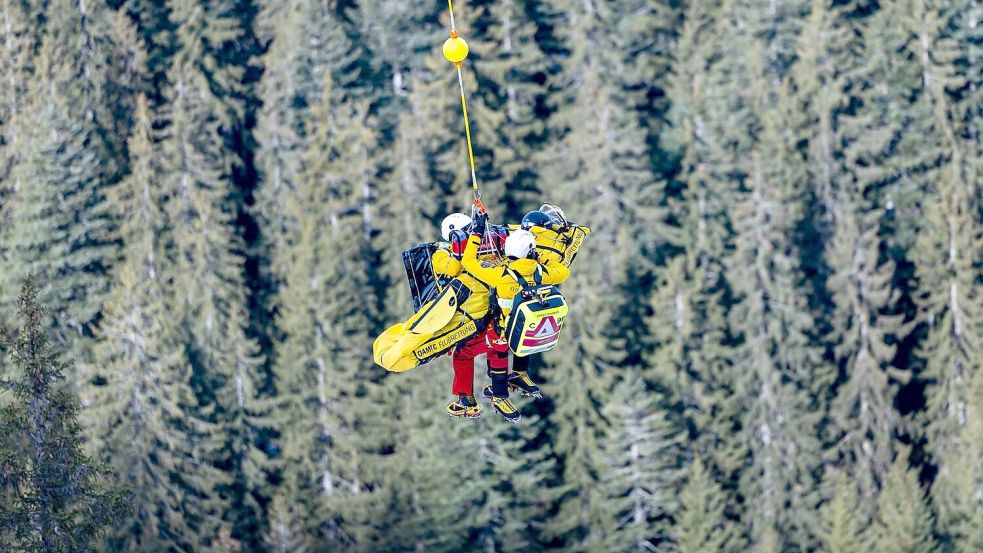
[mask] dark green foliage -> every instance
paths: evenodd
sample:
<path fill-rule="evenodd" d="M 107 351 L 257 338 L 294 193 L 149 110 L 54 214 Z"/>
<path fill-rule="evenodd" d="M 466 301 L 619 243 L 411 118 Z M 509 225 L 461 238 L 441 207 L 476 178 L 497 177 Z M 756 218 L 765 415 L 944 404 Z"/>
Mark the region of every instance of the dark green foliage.
<path fill-rule="evenodd" d="M 443 2 L 316 0 L 0 0 L 0 304 L 10 318 L 19 278 L 36 273 L 54 341 L 78 362 L 62 376 L 82 403 L 66 446 L 76 453 L 83 428 L 88 451 L 133 490 L 133 507 L 102 540 L 88 527 L 63 536 L 106 551 L 617 551 L 754 552 L 980 551 L 983 546 L 983 363 L 983 132 L 983 10 L 975 0 L 688 0 L 458 0 L 456 25 L 472 49 L 461 71 L 469 103 L 479 181 L 493 222 L 512 222 L 542 202 L 558 203 L 572 220 L 594 229 L 562 287 L 571 307 L 558 348 L 536 360 L 530 373 L 545 390 L 542 401 L 514 398 L 524 423 L 506 426 L 487 403 L 480 421 L 447 418 L 451 361 L 444 357 L 408 374 L 388 374 L 371 363 L 372 338 L 411 314 L 400 251 L 437 237 L 441 217 L 468 208 L 472 197 L 456 70 L 439 55 L 450 24 Z M 13 524 L 26 504 L 15 488 L 34 465 L 20 433 L 0 437 L 0 521 Z M 12 548 L 37 549 L 29 532 L 11 537 Z M 18 398 L 0 393 L 0 406 L 15 414 Z M 488 383 L 479 357 L 475 390 Z M 0 377 L 20 374 L 2 359 Z"/>
<path fill-rule="evenodd" d="M 67 389 L 65 381 L 69 367 L 50 346 L 46 311 L 38 302 L 39 291 L 36 282 L 30 277 L 24 281 L 17 305 L 23 325 L 16 333 L 3 332 L 3 349 L 15 371 L 14 377 L 0 381 L 0 390 L 11 393 L 14 400 L 0 411 L 0 457 L 3 461 L 3 471 L 0 475 L 0 493 L 4 505 L 0 512 L 0 536 L 6 550 L 44 553 L 94 551 L 98 537 L 116 524 L 128 508 L 129 494 L 128 489 L 108 484 L 113 475 L 106 468 L 91 461 L 83 451 L 83 429 L 79 422 L 79 406 L 77 398 Z"/>
<path fill-rule="evenodd" d="M 109 212 L 106 196 L 111 168 L 100 145 L 98 129 L 81 113 L 73 108 L 64 64 L 58 61 L 50 47 L 44 47 L 38 61 L 38 71 L 47 77 L 34 82 L 30 90 L 36 97 L 30 113 L 32 124 L 21 129 L 27 134 L 23 139 L 19 162 L 14 169 L 13 181 L 20 184 L 11 199 L 9 227 L 3 231 L 8 245 L 6 275 L 18 280 L 29 274 L 37 275 L 43 300 L 54 316 L 58 340 L 69 344 L 76 353 L 86 342 L 68 342 L 74 337 L 88 337 L 99 314 L 100 304 L 109 296 L 109 272 L 118 255 L 115 222 Z"/>

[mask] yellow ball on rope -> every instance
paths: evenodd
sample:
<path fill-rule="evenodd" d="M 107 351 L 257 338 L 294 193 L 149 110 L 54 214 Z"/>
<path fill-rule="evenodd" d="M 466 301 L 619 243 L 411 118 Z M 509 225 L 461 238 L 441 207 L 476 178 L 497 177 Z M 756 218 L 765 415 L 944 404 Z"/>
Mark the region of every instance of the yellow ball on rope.
<path fill-rule="evenodd" d="M 446 39 L 443 45 L 443 54 L 447 60 L 453 63 L 458 63 L 462 62 L 467 58 L 469 51 L 468 45 L 464 39 L 457 36 Z"/>

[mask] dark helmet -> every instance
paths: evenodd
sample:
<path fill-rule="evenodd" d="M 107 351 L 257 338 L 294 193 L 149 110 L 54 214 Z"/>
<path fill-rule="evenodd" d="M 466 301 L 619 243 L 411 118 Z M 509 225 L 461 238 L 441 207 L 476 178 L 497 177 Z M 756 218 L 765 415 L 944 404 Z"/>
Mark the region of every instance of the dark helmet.
<path fill-rule="evenodd" d="M 548 215 L 540 211 L 529 211 L 523 218 L 521 222 L 521 228 L 527 230 L 535 226 L 547 228 L 550 226 L 551 221 Z"/>

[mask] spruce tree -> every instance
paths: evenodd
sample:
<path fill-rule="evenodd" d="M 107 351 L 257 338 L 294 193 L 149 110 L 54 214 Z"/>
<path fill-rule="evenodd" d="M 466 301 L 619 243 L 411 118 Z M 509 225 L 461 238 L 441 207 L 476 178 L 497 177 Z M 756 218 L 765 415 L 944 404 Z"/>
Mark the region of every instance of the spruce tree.
<path fill-rule="evenodd" d="M 968 399 L 963 407 L 965 420 L 954 433 L 947 436 L 947 446 L 938 457 L 939 470 L 931 490 L 932 503 L 937 514 L 936 528 L 947 551 L 967 553 L 979 550 L 983 545 L 983 468 L 983 401 L 983 371 L 977 369 L 970 374 L 970 381 L 966 384 Z"/>
<path fill-rule="evenodd" d="M 8 550 L 46 553 L 94 550 L 95 540 L 115 524 L 128 509 L 129 491 L 106 483 L 111 474 L 106 468 L 93 462 L 83 451 L 82 427 L 78 421 L 79 406 L 77 398 L 67 390 L 64 380 L 69 367 L 52 348 L 49 342 L 46 310 L 39 303 L 39 290 L 33 278 L 29 277 L 23 283 L 17 306 L 23 325 L 16 334 L 3 333 L 3 348 L 20 374 L 0 382 L 0 390 L 13 393 L 13 401 L 0 411 L 0 455 L 4 460 L 0 489 L 5 505 L 0 512 L 0 536 Z"/>
<path fill-rule="evenodd" d="M 18 173 L 14 169 L 21 159 L 24 141 L 30 129 L 28 116 L 31 112 L 29 92 L 31 81 L 36 35 L 32 32 L 26 11 L 19 0 L 3 0 L 0 4 L 0 47 L 2 51 L 0 58 L 0 82 L 5 83 L 0 98 L 0 262 L 9 262 L 9 241 L 8 234 L 11 224 L 11 202 L 13 194 L 22 186 L 16 179 Z M 14 297 L 16 280 L 3 278 L 0 282 L 0 298 Z"/>
<path fill-rule="evenodd" d="M 182 362 L 182 336 L 172 320 L 168 302 L 171 277 L 167 256 L 171 227 L 158 194 L 158 176 L 162 171 L 163 157 L 157 143 L 156 120 L 146 101 L 139 99 L 133 133 L 128 146 L 131 158 L 131 174 L 111 189 L 109 197 L 125 248 L 124 260 L 116 270 L 111 301 L 105 306 L 105 317 L 96 336 L 100 339 L 94 350 L 95 361 L 83 371 L 89 384 L 85 391 L 86 419 L 93 430 L 90 441 L 105 461 L 114 465 L 121 481 L 134 488 L 134 514 L 122 520 L 119 529 L 110 536 L 109 547 L 123 551 L 180 549 L 191 547 L 197 536 L 216 536 L 220 514 L 206 504 L 214 484 L 224 479 L 198 447 L 205 435 L 218 429 L 195 414 L 199 407 L 191 386 L 191 371 Z"/>
<path fill-rule="evenodd" d="M 289 2 L 268 2 L 257 19 L 257 35 L 270 46 L 262 59 L 264 74 L 257 86 L 257 95 L 264 105 L 259 113 L 256 135 L 259 146 L 256 158 L 262 178 L 254 211 L 260 223 L 265 241 L 272 257 L 283 247 L 282 240 L 291 234 L 287 230 L 294 222 L 287 220 L 286 201 L 295 189 L 302 169 L 300 158 L 310 139 L 307 133 L 314 110 L 323 93 L 322 88 L 327 77 L 342 87 L 352 84 L 359 74 L 350 69 L 355 62 L 352 42 L 347 35 L 333 3 L 310 0 L 296 0 Z"/>
<path fill-rule="evenodd" d="M 428 64 L 432 68 L 410 79 L 408 100 L 411 108 L 399 116 L 393 143 L 383 159 L 390 170 L 380 183 L 378 198 L 374 205 L 373 218 L 379 231 L 373 239 L 373 246 L 382 257 L 379 269 L 380 275 L 389 285 L 386 291 L 386 321 L 404 320 L 411 311 L 405 273 L 400 252 L 421 243 L 442 240 L 439 226 L 443 217 L 454 212 L 469 213 L 470 188 L 464 184 L 462 166 L 452 163 L 458 159 L 461 138 L 455 133 L 440 131 L 439 124 L 454 107 L 455 97 L 451 90 L 443 86 L 445 80 L 441 74 L 447 67 L 446 61 L 437 66 L 436 60 Z M 503 213 L 499 206 L 488 205 L 493 222 L 502 221 Z"/>
<path fill-rule="evenodd" d="M 649 391 L 636 371 L 625 375 L 616 386 L 603 410 L 605 416 L 611 423 L 611 429 L 602 444 L 604 462 L 602 487 L 611 507 L 610 518 L 602 529 L 606 536 L 605 549 L 612 551 L 645 550 L 666 541 L 671 535 L 671 526 L 666 523 L 668 513 L 676 512 L 678 505 L 677 493 L 682 479 L 682 450 L 680 446 L 680 429 L 672 425 L 665 415 L 660 396 Z"/>
<path fill-rule="evenodd" d="M 861 487 L 864 508 L 869 508 L 893 455 L 893 443 L 900 417 L 893 407 L 893 395 L 897 386 L 896 378 L 905 378 L 907 374 L 892 365 L 895 352 L 894 338 L 900 331 L 900 317 L 887 313 L 898 295 L 891 287 L 893 263 L 879 260 L 877 229 L 878 219 L 883 210 L 864 202 L 862 189 L 854 182 L 845 182 L 847 186 L 855 189 L 838 193 L 839 212 L 835 224 L 835 232 L 827 259 L 834 272 L 829 281 L 836 307 L 833 320 L 834 332 L 831 338 L 836 356 L 845 368 L 847 380 L 838 390 L 831 412 L 839 451 L 853 466 L 852 474 Z"/>
<path fill-rule="evenodd" d="M 805 280 L 798 266 L 798 253 L 791 239 L 802 215 L 805 183 L 795 171 L 798 159 L 781 138 L 784 122 L 778 109 L 764 112 L 764 126 L 756 146 L 749 156 L 749 175 L 732 211 L 736 233 L 734 254 L 727 261 L 728 276 L 732 279 L 737 300 L 732 308 L 730 325 L 742 338 L 735 351 L 734 366 L 736 385 L 732 399 L 743 414 L 736 448 L 748 461 L 740 473 L 740 492 L 747 502 L 745 521 L 755 544 L 762 545 L 774 539 L 774 549 L 808 546 L 807 526 L 815 506 L 810 496 L 816 486 L 812 476 L 821 464 L 821 445 L 816 435 L 823 404 L 813 392 L 831 384 L 834 376 L 811 341 L 818 333 L 798 288 Z M 767 94 L 761 94 L 758 106 L 767 105 Z M 777 101 L 783 104 L 786 99 L 782 94 Z"/>
<path fill-rule="evenodd" d="M 480 420 L 451 419 L 443 413 L 441 401 L 447 397 L 448 384 L 439 381 L 451 378 L 446 361 L 438 360 L 428 365 L 405 374 L 391 375 L 382 383 L 384 395 L 394 405 L 386 410 L 393 423 L 384 441 L 395 450 L 380 459 L 377 468 L 381 511 L 392 514 L 375 521 L 362 539 L 362 548 L 369 551 L 432 550 L 450 550 L 472 547 L 495 549 L 522 547 L 530 535 L 515 534 L 513 529 L 509 529 L 511 541 L 502 540 L 490 527 L 502 523 L 502 516 L 504 494 L 492 488 L 484 469 L 488 464 L 506 461 L 497 453 L 504 444 L 496 440 L 496 431 L 502 424 L 486 406 Z M 496 502 L 486 497 L 487 491 L 495 494 Z"/>
<path fill-rule="evenodd" d="M 937 545 L 933 536 L 933 515 L 918 480 L 916 471 L 908 467 L 908 457 L 906 452 L 900 452 L 886 475 L 884 486 L 878 501 L 878 514 L 871 530 L 871 550 L 886 553 L 929 553 L 937 550 Z"/>
<path fill-rule="evenodd" d="M 364 67 L 363 79 L 370 79 L 380 85 L 371 89 L 360 84 L 355 85 L 360 97 L 370 100 L 379 110 L 380 124 L 386 127 L 405 106 L 399 101 L 408 94 L 408 85 L 412 76 L 425 65 L 429 56 L 439 56 L 437 48 L 446 23 L 446 6 L 442 4 L 422 3 L 409 3 L 398 0 L 381 0 L 359 4 L 355 9 L 347 9 L 345 15 L 352 20 L 356 27 L 348 32 L 360 38 L 359 65 Z M 472 16 L 470 3 L 461 1 L 454 6 L 459 25 Z M 452 71 L 451 65 L 444 62 L 444 70 Z"/>
<path fill-rule="evenodd" d="M 309 123 L 310 142 L 302 157 L 303 169 L 297 190 L 286 199 L 291 218 L 295 220 L 278 265 L 284 285 L 276 302 L 280 305 L 278 326 L 284 335 L 274 369 L 280 401 L 274 414 L 281 437 L 282 458 L 289 468 L 283 487 L 285 500 L 296 507 L 308 547 L 325 541 L 336 547 L 353 547 L 360 535 L 357 513 L 345 512 L 346 506 L 356 510 L 358 495 L 368 493 L 363 452 L 358 433 L 369 400 L 365 399 L 370 332 L 371 303 L 366 302 L 368 239 L 359 207 L 363 183 L 359 169 L 370 161 L 367 154 L 374 144 L 364 105 L 354 105 L 327 85 Z"/>
<path fill-rule="evenodd" d="M 45 6 L 46 19 L 43 32 L 54 59 L 60 60 L 66 65 L 64 78 L 66 82 L 73 82 L 75 86 L 67 87 L 66 95 L 71 98 L 70 102 L 80 118 L 107 132 L 94 141 L 93 148 L 108 148 L 99 153 L 106 155 L 112 150 L 109 141 L 127 137 L 118 137 L 111 133 L 113 116 L 108 110 L 113 107 L 109 100 L 111 92 L 107 86 L 111 61 L 111 10 L 105 1 L 49 0 Z"/>
<path fill-rule="evenodd" d="M 803 151 L 806 169 L 812 186 L 811 197 L 815 199 L 809 214 L 817 231 L 828 237 L 835 201 L 833 190 L 838 177 L 835 160 L 842 135 L 838 120 L 849 100 L 847 70 L 854 65 L 853 31 L 847 13 L 848 7 L 838 6 L 828 0 L 814 0 L 798 41 L 798 57 L 790 71 L 791 94 L 799 109 L 790 115 L 797 117 L 796 136 L 807 143 Z"/>
<path fill-rule="evenodd" d="M 97 364 L 87 375 L 98 383 L 87 390 L 87 419 L 93 428 L 93 441 L 102 458 L 116 467 L 121 481 L 133 487 L 135 513 L 121 520 L 120 528 L 110 536 L 108 543 L 113 550 L 128 551 L 187 549 L 217 538 L 222 524 L 215 487 L 227 481 L 228 477 L 213 467 L 220 446 L 216 437 L 221 427 L 202 418 L 200 404 L 192 390 L 190 367 L 183 362 L 184 339 L 174 327 L 162 282 L 168 277 L 159 267 L 148 266 L 145 259 L 130 256 L 121 267 L 100 333 L 101 341 L 94 351 Z"/>
<path fill-rule="evenodd" d="M 933 383 L 928 389 L 926 418 L 933 453 L 939 459 L 947 457 L 946 448 L 957 445 L 960 428 L 968 423 L 967 410 L 973 400 L 969 384 L 975 373 L 980 371 L 979 351 L 983 344 L 983 298 L 977 282 L 983 231 L 968 193 L 969 187 L 958 179 L 959 168 L 951 165 L 942 172 L 937 191 L 933 190 L 927 203 L 925 231 L 920 234 L 914 254 L 919 282 L 919 297 L 922 314 L 928 328 L 928 334 L 922 344 L 920 356 L 926 360 L 925 375 Z"/>
<path fill-rule="evenodd" d="M 560 348 L 546 356 L 545 389 L 555 400 L 555 410 L 550 419 L 568 421 L 554 426 L 552 438 L 562 468 L 563 482 L 556 490 L 561 493 L 558 513 L 546 526 L 546 537 L 561 537 L 566 547 L 573 551 L 601 548 L 605 538 L 600 530 L 615 508 L 604 496 L 598 483 L 604 466 L 601 444 L 611 425 L 595 408 L 607 402 L 611 392 L 611 368 L 625 369 L 642 349 L 643 327 L 629 322 L 642 319 L 637 311 L 647 300 L 636 279 L 650 278 L 644 256 L 662 242 L 662 228 L 666 226 L 662 190 L 657 184 L 645 157 L 645 135 L 627 101 L 627 94 L 614 75 L 622 65 L 604 34 L 620 19 L 610 19 L 614 6 L 606 2 L 589 2 L 566 11 L 566 17 L 557 21 L 564 31 L 559 36 L 570 53 L 558 78 L 567 92 L 553 98 L 566 104 L 550 121 L 554 141 L 539 154 L 543 190 L 552 191 L 543 199 L 563 207 L 572 221 L 591 226 L 594 233 L 586 242 L 564 290 L 572 300 Z"/>
<path fill-rule="evenodd" d="M 12 168 L 18 158 L 20 144 L 26 130 L 24 116 L 29 106 L 28 92 L 34 51 L 35 35 L 31 32 L 25 11 L 19 0 L 3 0 L 0 4 L 0 45 L 3 55 L 0 65 L 0 79 L 5 83 L 4 92 L 0 99 L 0 170 L 0 206 L 5 198 L 15 187 L 10 180 Z"/>
<path fill-rule="evenodd" d="M 823 551 L 831 553 L 862 553 L 870 550 L 870 539 L 867 533 L 869 519 L 861 512 L 857 487 L 843 472 L 828 469 L 825 475 L 824 484 L 827 501 L 820 509 L 815 522 L 816 527 L 814 534 Z"/>
<path fill-rule="evenodd" d="M 488 193 L 488 205 L 497 206 L 501 213 L 516 217 L 547 200 L 542 194 L 550 192 L 543 184 L 543 171 L 536 157 L 543 152 L 548 131 L 545 114 L 551 75 L 550 59 L 543 51 L 537 38 L 555 18 L 549 12 L 552 8 L 551 3 L 537 3 L 524 0 L 472 1 L 463 7 L 459 18 L 465 28 L 462 35 L 471 42 L 471 54 L 465 64 L 466 79 L 465 86 L 469 88 L 469 106 L 476 143 L 479 181 Z"/>
<path fill-rule="evenodd" d="M 371 551 L 401 551 L 410 544 L 419 549 L 447 550 L 475 545 L 494 551 L 538 551 L 548 548 L 549 540 L 543 536 L 544 524 L 549 521 L 551 492 L 546 491 L 557 464 L 548 445 L 536 442 L 548 431 L 548 422 L 535 414 L 535 406 L 515 397 L 523 412 L 522 423 L 516 426 L 505 424 L 489 405 L 485 403 L 480 420 L 452 419 L 443 414 L 452 376 L 447 359 L 441 359 L 408 374 L 390 375 L 383 384 L 375 412 L 384 409 L 393 426 L 386 425 L 384 436 L 365 436 L 374 449 L 394 452 L 372 460 L 379 500 L 362 508 L 367 516 L 377 516 L 367 527 L 374 539 L 363 543 Z M 483 373 L 483 359 L 478 359 L 476 372 Z M 479 394 L 483 379 L 478 377 L 475 384 Z M 377 512 L 393 513 L 380 519 Z M 469 513 L 467 517 L 459 516 L 462 511 Z"/>
<path fill-rule="evenodd" d="M 977 278 L 983 234 L 964 160 L 971 153 L 960 136 L 961 118 L 947 91 L 963 88 L 967 84 L 956 65 L 959 56 L 957 43 L 950 37 L 944 9 L 931 3 L 915 2 L 902 18 L 909 33 L 912 59 L 920 61 L 922 92 L 922 101 L 933 108 L 923 116 L 933 121 L 945 154 L 933 165 L 935 169 L 925 187 L 922 212 L 925 220 L 912 254 L 918 278 L 918 300 L 929 331 L 919 356 L 925 360 L 925 376 L 932 384 L 929 388 L 926 416 L 933 455 L 938 459 L 947 458 L 946 449 L 957 445 L 960 428 L 967 424 L 966 411 L 972 401 L 969 382 L 980 368 L 978 351 L 983 344 L 983 295 L 979 290 Z"/>
<path fill-rule="evenodd" d="M 269 510 L 269 530 L 265 542 L 266 549 L 274 553 L 306 553 L 311 550 L 303 545 L 303 533 L 299 526 L 296 506 L 291 507 L 286 505 L 282 495 L 275 495 L 271 501 L 271 506 Z"/>
<path fill-rule="evenodd" d="M 104 163 L 103 169 L 110 180 L 115 181 L 125 170 L 127 160 L 125 148 L 130 129 L 136 94 L 145 88 L 145 54 L 129 18 L 116 12 L 106 0 L 49 0 L 45 5 L 43 34 L 54 58 L 65 64 L 63 79 L 72 85 L 64 87 L 64 97 L 77 116 L 89 124 L 95 133 L 88 145 Z"/>
<path fill-rule="evenodd" d="M 22 278 L 29 273 L 37 276 L 43 300 L 54 316 L 57 342 L 71 343 L 71 352 L 84 360 L 93 324 L 97 321 L 101 304 L 107 297 L 110 279 L 109 272 L 118 255 L 114 223 L 107 209 L 106 194 L 110 169 L 99 144 L 98 130 L 70 102 L 70 68 L 55 57 L 51 44 L 47 42 L 38 59 L 38 76 L 30 91 L 39 98 L 31 117 L 33 122 L 29 135 L 24 138 L 21 161 L 16 167 L 14 180 L 23 184 L 11 200 L 9 228 L 4 234 L 9 247 L 7 269 L 9 278 Z"/>
<path fill-rule="evenodd" d="M 162 141 L 161 185 L 166 194 L 169 229 L 167 260 L 174 273 L 166 296 L 185 350 L 183 362 L 192 369 L 192 381 L 199 411 L 188 414 L 220 425 L 220 432 L 213 432 L 200 450 L 218 455 L 211 461 L 228 469 L 228 486 L 216 480 L 214 493 L 231 497 L 237 508 L 226 507 L 225 517 L 232 522 L 231 537 L 253 548 L 261 539 L 264 529 L 255 523 L 262 514 L 255 498 L 265 495 L 263 466 L 267 464 L 259 435 L 263 432 L 267 403 L 259 396 L 261 375 L 257 344 L 246 335 L 246 288 L 244 284 L 243 242 L 235 224 L 241 199 L 232 181 L 233 170 L 241 161 L 228 147 L 232 132 L 242 115 L 242 67 L 231 63 L 223 46 L 243 37 L 243 29 L 231 1 L 203 5 L 185 0 L 175 0 L 169 4 L 171 21 L 176 28 L 176 50 L 169 77 L 166 135 Z"/>
<path fill-rule="evenodd" d="M 579 253 L 578 263 L 590 264 L 593 270 L 574 270 L 563 290 L 578 300 L 571 303 L 571 312 L 566 321 L 562 346 L 546 357 L 549 367 L 541 372 L 551 395 L 556 398 L 556 416 L 570 423 L 556 426 L 557 453 L 567 461 L 563 469 L 569 492 L 564 495 L 559 515 L 551 523 L 550 531 L 565 536 L 571 549 L 595 547 L 590 529 L 607 514 L 601 497 L 591 497 L 598 491 L 599 443 L 606 424 L 593 405 L 605 402 L 610 380 L 604 369 L 621 365 L 625 357 L 624 348 L 630 338 L 637 347 L 639 338 L 631 334 L 636 330 L 622 311 L 638 301 L 630 295 L 629 270 L 640 262 L 639 229 L 659 223 L 654 197 L 653 177 L 641 160 L 642 134 L 611 96 L 611 90 L 593 73 L 588 73 L 575 104 L 567 114 L 572 120 L 580 116 L 590 123 L 569 128 L 563 141 L 556 144 L 552 161 L 544 167 L 547 181 L 556 190 L 551 199 L 565 209 L 572 220 L 592 227 L 594 234 Z M 573 490 L 590 490 L 584 495 Z"/>
<path fill-rule="evenodd" d="M 825 253 L 825 260 L 832 272 L 827 282 L 835 307 L 831 315 L 832 331 L 829 338 L 836 358 L 845 372 L 846 380 L 838 389 L 831 412 L 838 449 L 850 462 L 861 491 L 861 506 L 871 513 L 876 492 L 893 459 L 893 441 L 901 419 L 892 402 L 899 383 L 907 382 L 912 374 L 895 361 L 897 344 L 909 331 L 900 305 L 901 291 L 896 283 L 896 264 L 888 238 L 881 235 L 893 197 L 898 201 L 906 194 L 905 186 L 890 170 L 894 154 L 887 148 L 892 136 L 900 132 L 890 102 L 882 96 L 894 88 L 874 87 L 858 93 L 864 108 L 841 118 L 844 145 L 842 162 L 838 167 L 839 177 L 834 187 L 833 235 Z M 869 62 L 859 71 L 870 73 L 873 80 L 889 74 L 889 59 L 882 55 L 885 37 L 896 31 L 885 14 L 879 13 L 872 17 L 863 46 Z"/>
<path fill-rule="evenodd" d="M 680 189 L 680 201 L 669 200 L 671 218 L 679 224 L 680 230 L 665 232 L 670 244 L 681 249 L 682 265 L 671 264 L 670 290 L 655 293 L 664 310 L 671 300 L 671 311 L 662 317 L 655 342 L 671 345 L 669 366 L 659 369 L 672 387 L 672 403 L 682 408 L 685 423 L 690 427 L 690 448 L 699 453 L 713 470 L 722 472 L 721 482 L 728 491 L 739 481 L 736 472 L 746 465 L 741 445 L 736 439 L 744 413 L 736 387 L 740 376 L 734 369 L 736 339 L 728 323 L 728 310 L 733 301 L 725 263 L 734 238 L 731 207 L 736 203 L 735 193 L 748 170 L 738 163 L 749 155 L 754 121 L 748 100 L 750 73 L 743 53 L 750 47 L 748 32 L 738 30 L 739 14 L 730 2 L 722 10 L 712 10 L 700 2 L 689 5 L 687 21 L 681 34 L 669 94 L 674 106 L 668 114 L 674 131 L 667 134 L 665 144 L 681 161 L 672 186 Z M 738 45 L 727 47 L 717 38 L 722 35 L 734 38 Z M 728 503 L 728 512 L 738 509 Z M 671 336 L 674 327 L 681 335 Z"/>
<path fill-rule="evenodd" d="M 732 524 L 724 515 L 725 503 L 724 492 L 708 472 L 699 457 L 691 462 L 687 481 L 680 494 L 680 506 L 675 516 L 675 551 L 679 553 L 710 553 L 735 551 L 740 550 Z"/>

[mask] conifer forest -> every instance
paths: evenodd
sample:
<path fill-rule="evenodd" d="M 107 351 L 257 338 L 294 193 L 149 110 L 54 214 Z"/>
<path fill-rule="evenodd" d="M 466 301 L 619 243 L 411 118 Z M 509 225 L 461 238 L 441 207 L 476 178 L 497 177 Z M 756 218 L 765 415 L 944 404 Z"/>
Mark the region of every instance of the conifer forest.
<path fill-rule="evenodd" d="M 510 425 L 480 394 L 489 379 L 481 356 L 475 374 L 481 418 L 450 418 L 452 362 L 448 355 L 404 373 L 389 372 L 372 362 L 375 336 L 414 313 L 401 251 L 440 238 L 443 216 L 471 210 L 472 192 L 457 72 L 440 52 L 452 25 L 445 0 L 0 0 L 0 539 L 4 552 L 339 552 L 980 553 L 983 536 L 983 2 L 974 0 L 455 0 L 453 15 L 471 51 L 462 68 L 478 179 L 491 224 L 515 223 L 547 201 L 592 230 L 561 288 L 570 309 L 557 347 L 532 362 L 543 399 L 511 396 L 523 419 Z"/>

